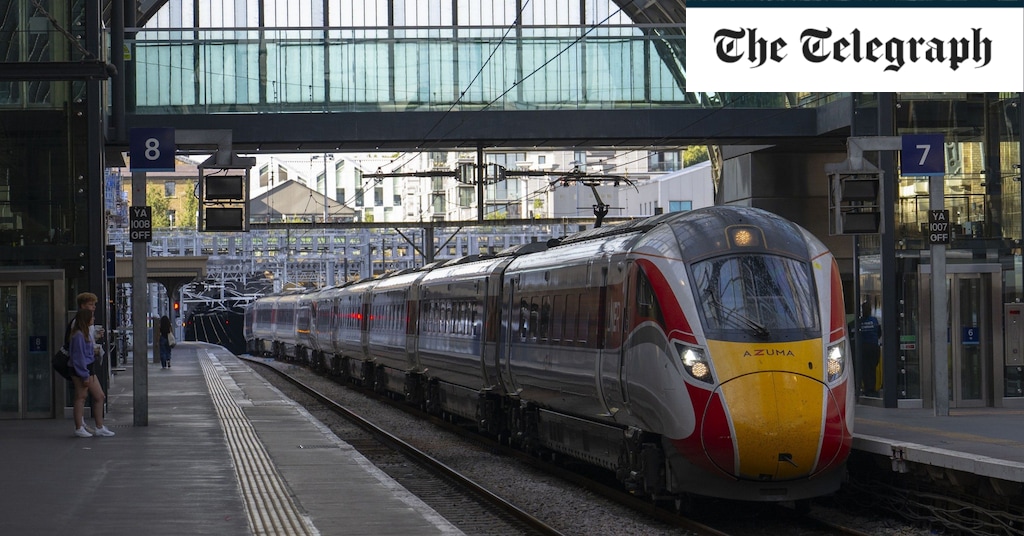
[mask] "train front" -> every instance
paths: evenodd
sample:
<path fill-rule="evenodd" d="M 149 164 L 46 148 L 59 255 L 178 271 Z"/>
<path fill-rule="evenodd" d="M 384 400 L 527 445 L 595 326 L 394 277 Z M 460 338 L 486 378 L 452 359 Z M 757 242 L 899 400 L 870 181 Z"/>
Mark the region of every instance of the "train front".
<path fill-rule="evenodd" d="M 682 365 L 692 416 L 678 435 L 668 434 L 674 475 L 684 487 L 691 487 L 696 479 L 701 494 L 756 501 L 800 500 L 830 493 L 839 488 L 851 446 L 853 417 L 852 366 L 845 331 L 845 315 L 839 271 L 832 256 L 818 240 L 799 227 L 763 210 L 719 207 L 673 228 L 684 257 L 686 274 L 676 274 L 689 290 L 681 293 L 682 316 L 692 328 L 671 338 Z"/>

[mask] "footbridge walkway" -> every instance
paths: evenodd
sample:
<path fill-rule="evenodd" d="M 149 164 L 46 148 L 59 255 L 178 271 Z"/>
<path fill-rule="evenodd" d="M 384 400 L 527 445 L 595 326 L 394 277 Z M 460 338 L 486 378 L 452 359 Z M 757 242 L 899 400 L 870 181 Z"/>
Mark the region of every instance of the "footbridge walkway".
<path fill-rule="evenodd" d="M 123 75 L 113 79 L 114 106 L 108 148 L 124 151 L 132 127 L 157 127 L 197 130 L 230 129 L 238 152 L 303 153 L 378 150 L 442 150 L 505 147 L 651 147 L 714 143 L 747 145 L 829 143 L 842 150 L 851 114 L 830 112 L 831 108 L 851 106 L 848 94 L 712 94 L 687 92 L 683 60 L 685 19 L 683 3 L 666 0 L 645 3 L 650 9 L 610 0 L 607 16 L 581 12 L 568 24 L 527 24 L 523 18 L 492 14 L 468 23 L 452 10 L 437 24 L 400 24 L 395 12 L 374 25 L 327 11 L 301 19 L 303 26 L 254 25 L 240 13 L 233 13 L 235 27 L 204 13 L 154 18 L 142 27 L 113 28 L 112 35 L 123 35 L 125 55 L 114 60 Z M 391 3 L 366 1 L 364 8 Z"/>

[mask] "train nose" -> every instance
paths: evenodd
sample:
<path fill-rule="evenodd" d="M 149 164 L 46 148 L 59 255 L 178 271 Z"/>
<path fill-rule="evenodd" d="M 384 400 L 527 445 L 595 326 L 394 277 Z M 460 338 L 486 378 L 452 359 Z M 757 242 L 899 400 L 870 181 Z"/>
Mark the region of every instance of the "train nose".
<path fill-rule="evenodd" d="M 725 423 L 713 423 L 714 417 L 706 413 L 702 430 L 702 437 L 707 455 L 722 470 L 738 478 L 763 481 L 778 481 L 807 477 L 815 471 L 824 434 L 830 427 L 826 426 L 827 416 L 837 414 L 835 408 L 826 407 L 835 403 L 826 386 L 813 378 L 790 372 L 766 371 L 737 377 L 721 385 L 718 393 L 724 405 Z"/>

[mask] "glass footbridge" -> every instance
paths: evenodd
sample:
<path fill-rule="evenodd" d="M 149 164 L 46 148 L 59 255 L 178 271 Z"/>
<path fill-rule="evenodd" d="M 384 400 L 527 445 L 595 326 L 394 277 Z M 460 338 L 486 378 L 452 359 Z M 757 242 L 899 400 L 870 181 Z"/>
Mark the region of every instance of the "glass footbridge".
<path fill-rule="evenodd" d="M 130 28 L 125 41 L 126 123 L 130 127 L 232 128 L 239 148 L 285 151 L 395 147 L 408 148 L 424 144 L 467 145 L 666 145 L 697 140 L 788 138 L 819 135 L 813 108 L 836 100 L 840 95 L 798 94 L 718 94 L 686 92 L 684 58 L 685 38 L 679 25 L 502 26 L 239 28 Z"/>

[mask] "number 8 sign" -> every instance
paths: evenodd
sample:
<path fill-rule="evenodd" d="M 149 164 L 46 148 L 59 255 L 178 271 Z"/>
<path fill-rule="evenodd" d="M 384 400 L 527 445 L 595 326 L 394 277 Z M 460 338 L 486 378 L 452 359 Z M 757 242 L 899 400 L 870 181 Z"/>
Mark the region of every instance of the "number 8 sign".
<path fill-rule="evenodd" d="M 130 172 L 160 171 L 174 171 L 176 149 L 174 128 L 132 128 L 129 141 Z"/>

